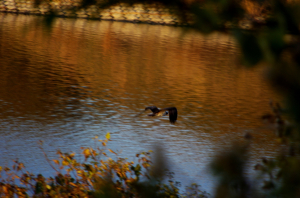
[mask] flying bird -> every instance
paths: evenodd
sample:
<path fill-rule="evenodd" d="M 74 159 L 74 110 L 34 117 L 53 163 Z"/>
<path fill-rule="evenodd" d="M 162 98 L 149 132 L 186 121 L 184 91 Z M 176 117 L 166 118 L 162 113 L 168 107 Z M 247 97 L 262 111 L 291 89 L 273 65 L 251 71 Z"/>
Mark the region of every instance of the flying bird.
<path fill-rule="evenodd" d="M 175 107 L 171 107 L 160 109 L 159 109 L 155 106 L 150 106 L 145 108 L 145 111 L 149 109 L 150 110 L 152 111 L 152 114 L 148 114 L 148 116 L 162 116 L 169 115 L 169 117 L 170 123 L 175 124 L 175 123 L 177 119 L 177 108 Z"/>

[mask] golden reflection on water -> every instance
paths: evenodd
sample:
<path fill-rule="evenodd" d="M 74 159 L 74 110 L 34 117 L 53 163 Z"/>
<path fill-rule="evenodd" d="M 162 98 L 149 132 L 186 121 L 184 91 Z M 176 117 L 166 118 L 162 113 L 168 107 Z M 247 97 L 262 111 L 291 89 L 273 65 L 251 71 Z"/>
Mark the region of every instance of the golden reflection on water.
<path fill-rule="evenodd" d="M 105 123 L 111 123 L 117 144 L 125 143 L 124 151 L 133 150 L 160 139 L 168 146 L 170 154 L 182 160 L 179 156 L 188 153 L 194 166 L 205 163 L 199 157 L 205 155 L 206 163 L 217 149 L 235 139 L 241 140 L 246 131 L 254 135 L 254 155 L 258 156 L 273 153 L 277 146 L 272 133 L 262 127 L 260 116 L 269 111 L 268 100 L 278 98 L 262 77 L 263 68 L 246 69 L 240 64 L 238 47 L 229 35 L 217 34 L 203 36 L 194 31 L 176 27 L 127 23 L 90 21 L 79 19 L 57 19 L 49 30 L 37 17 L 0 14 L 0 20 L 2 24 L 1 34 L 0 57 L 2 74 L 0 80 L 1 120 L 7 121 L 12 128 L 29 120 L 45 124 L 52 123 L 74 123 L 70 127 L 54 133 L 61 140 L 75 136 L 74 142 L 63 143 L 58 141 L 55 147 L 69 147 L 89 142 L 89 138 L 100 133 L 106 134 Z M 163 107 L 176 106 L 179 112 L 177 125 L 171 127 L 167 119 L 153 119 L 144 115 L 136 119 L 132 117 L 149 105 Z M 22 136 L 45 138 L 51 139 L 54 132 L 44 128 L 37 128 L 33 130 L 25 130 Z M 14 134 L 19 128 L 9 130 L 2 128 L 1 134 L 18 139 Z M 10 120 L 21 119 L 17 124 Z M 77 123 L 83 124 L 78 129 Z M 87 126 L 95 128 L 88 130 Z M 20 145 L 21 139 L 16 141 Z M 15 142 L 11 142 L 12 148 Z"/>

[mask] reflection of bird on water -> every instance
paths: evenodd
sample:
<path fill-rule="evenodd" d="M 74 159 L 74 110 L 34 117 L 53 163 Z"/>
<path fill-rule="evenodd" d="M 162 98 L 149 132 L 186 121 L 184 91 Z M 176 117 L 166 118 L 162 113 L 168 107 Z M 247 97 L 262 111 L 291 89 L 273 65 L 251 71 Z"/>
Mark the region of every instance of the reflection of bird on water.
<path fill-rule="evenodd" d="M 145 111 L 149 109 L 152 111 L 152 114 L 148 114 L 148 116 L 164 116 L 169 114 L 169 119 L 172 124 L 176 124 L 175 123 L 177 119 L 177 108 L 175 107 L 171 107 L 160 109 L 159 109 L 155 106 L 150 106 L 145 108 Z"/>

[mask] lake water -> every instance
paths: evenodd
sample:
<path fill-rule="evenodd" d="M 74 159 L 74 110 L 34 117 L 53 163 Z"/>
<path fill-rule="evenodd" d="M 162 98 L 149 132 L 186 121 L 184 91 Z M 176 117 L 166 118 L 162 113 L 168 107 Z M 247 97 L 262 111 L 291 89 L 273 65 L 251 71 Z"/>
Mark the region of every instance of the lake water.
<path fill-rule="evenodd" d="M 24 163 L 28 170 L 37 173 L 51 174 L 54 172 L 47 163 L 39 147 L 38 141 L 43 139 L 45 149 L 50 158 L 55 158 L 57 149 L 67 152 L 73 151 L 77 153 L 81 152 L 80 147 L 94 145 L 93 137 L 98 136 L 102 140 L 109 131 L 112 139 L 108 146 L 130 160 L 134 160 L 136 153 L 153 149 L 155 144 L 162 144 L 171 169 L 175 174 L 175 179 L 184 183 L 198 182 L 204 190 L 210 191 L 215 182 L 208 172 L 207 165 L 218 150 L 228 147 L 232 141 L 242 141 L 245 133 L 249 132 L 254 136 L 251 151 L 251 164 L 255 165 L 262 156 L 272 156 L 278 147 L 273 133 L 264 127 L 260 118 L 265 113 L 270 112 L 268 104 L 270 99 L 276 99 L 277 95 L 263 78 L 263 68 L 246 68 L 241 65 L 238 46 L 230 36 L 223 34 L 202 35 L 197 32 L 180 27 L 75 19 L 55 19 L 51 28 L 43 23 L 40 17 L 0 13 L 0 136 L 0 166 L 10 165 L 12 160 L 17 158 Z M 175 106 L 178 110 L 178 122 L 174 125 L 169 124 L 168 117 L 152 118 L 145 113 L 135 118 L 145 107 L 155 105 L 160 108 Z"/>

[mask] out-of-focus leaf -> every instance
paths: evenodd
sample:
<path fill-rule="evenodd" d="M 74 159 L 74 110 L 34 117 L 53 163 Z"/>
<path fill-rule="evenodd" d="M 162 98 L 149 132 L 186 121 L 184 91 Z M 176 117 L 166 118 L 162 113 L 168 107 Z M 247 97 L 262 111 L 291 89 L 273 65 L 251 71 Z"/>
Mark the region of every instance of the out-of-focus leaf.
<path fill-rule="evenodd" d="M 65 159 L 63 162 L 62 160 L 62 165 L 64 166 L 68 166 L 69 165 L 69 161 L 68 163 Z"/>
<path fill-rule="evenodd" d="M 91 149 L 87 148 L 85 149 L 84 149 L 83 153 L 85 156 L 85 158 L 88 158 L 91 154 L 90 150 Z"/>
<path fill-rule="evenodd" d="M 193 26 L 197 29 L 201 31 L 203 33 L 210 33 L 216 29 L 218 25 L 218 20 L 217 16 L 212 10 L 201 8 L 200 5 L 196 4 L 195 4 L 191 6 L 191 10 L 193 14 L 194 18 L 194 22 Z"/>
<path fill-rule="evenodd" d="M 275 187 L 275 184 L 271 181 L 264 181 L 263 189 L 271 189 Z"/>
<path fill-rule="evenodd" d="M 113 150 L 109 149 L 108 149 L 110 152 L 116 154 Z"/>
<path fill-rule="evenodd" d="M 53 162 L 59 165 L 60 164 L 58 160 L 53 160 Z"/>
<path fill-rule="evenodd" d="M 106 137 L 107 140 L 111 139 L 110 138 L 110 133 L 107 133 L 105 137 Z"/>
<path fill-rule="evenodd" d="M 236 38 L 238 41 L 240 45 L 241 49 L 243 53 L 242 53 L 247 64 L 251 66 L 253 66 L 259 63 L 263 58 L 263 53 L 261 48 L 259 44 L 259 39 L 258 41 L 257 35 L 255 35 L 251 33 L 247 33 L 243 31 L 239 30 L 236 30 L 235 33 Z"/>

